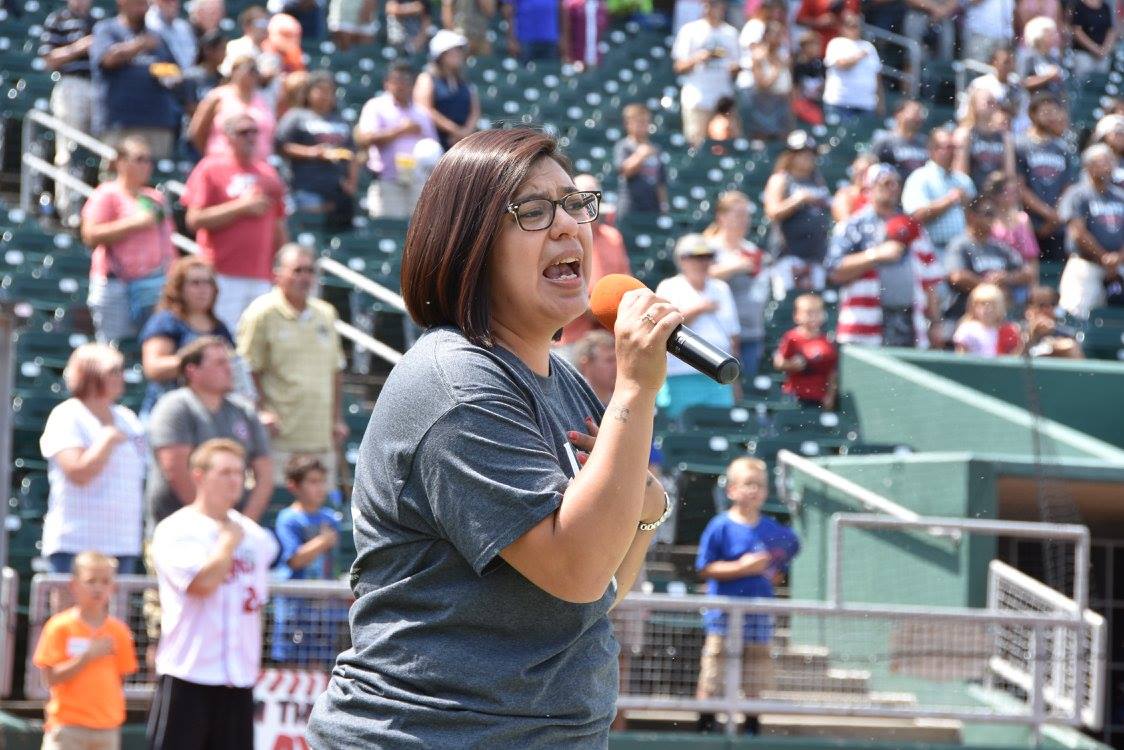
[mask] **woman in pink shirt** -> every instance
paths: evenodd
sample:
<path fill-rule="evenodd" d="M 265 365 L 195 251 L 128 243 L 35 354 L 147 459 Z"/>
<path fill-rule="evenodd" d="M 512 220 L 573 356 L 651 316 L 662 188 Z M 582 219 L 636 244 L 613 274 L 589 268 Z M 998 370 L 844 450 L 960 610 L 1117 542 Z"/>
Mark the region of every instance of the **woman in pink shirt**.
<path fill-rule="evenodd" d="M 207 94 L 197 108 L 188 127 L 188 137 L 202 155 L 210 155 L 230 153 L 230 144 L 223 131 L 223 124 L 232 116 L 244 112 L 249 114 L 255 121 L 258 131 L 255 157 L 266 160 L 273 152 L 273 141 L 276 124 L 276 116 L 267 99 L 258 89 L 258 76 L 255 59 L 251 54 L 239 54 L 232 60 L 224 61 L 222 68 L 228 71 L 227 83 L 217 87 Z"/>
<path fill-rule="evenodd" d="M 1039 245 L 1028 215 L 1021 207 L 1017 185 L 1002 172 L 996 172 L 989 176 L 982 187 L 981 195 L 992 199 L 997 209 L 997 216 L 992 231 L 993 238 L 1012 247 L 1022 257 L 1032 273 L 1030 285 L 1036 284 L 1038 277 Z"/>
<path fill-rule="evenodd" d="M 114 180 L 100 184 L 84 205 L 82 212 L 81 236 L 84 243 L 93 248 L 88 299 L 98 341 L 107 342 L 135 336 L 154 308 L 163 286 L 165 273 L 173 258 L 171 213 L 163 195 L 148 185 L 152 170 L 152 158 L 149 146 L 142 137 L 129 136 L 118 145 Z"/>

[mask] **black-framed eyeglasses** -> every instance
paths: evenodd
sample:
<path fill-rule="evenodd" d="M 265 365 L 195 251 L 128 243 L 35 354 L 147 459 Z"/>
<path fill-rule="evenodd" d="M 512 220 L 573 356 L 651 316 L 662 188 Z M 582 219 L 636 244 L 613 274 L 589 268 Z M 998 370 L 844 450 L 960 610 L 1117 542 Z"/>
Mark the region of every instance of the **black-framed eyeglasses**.
<path fill-rule="evenodd" d="M 578 191 L 568 194 L 559 200 L 552 200 L 545 198 L 536 198 L 508 204 L 507 211 L 514 216 L 519 227 L 525 231 L 539 231 L 549 228 L 553 223 L 556 213 L 556 207 L 561 206 L 563 210 L 580 224 L 590 223 L 598 217 L 601 195 L 601 191 Z"/>

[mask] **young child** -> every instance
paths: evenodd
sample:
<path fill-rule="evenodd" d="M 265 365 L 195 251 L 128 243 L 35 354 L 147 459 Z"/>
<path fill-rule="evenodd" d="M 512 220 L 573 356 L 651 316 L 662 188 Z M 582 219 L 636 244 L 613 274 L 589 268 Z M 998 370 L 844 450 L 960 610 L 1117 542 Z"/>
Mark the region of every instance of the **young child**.
<path fill-rule="evenodd" d="M 838 355 L 835 346 L 822 331 L 825 315 L 823 301 L 817 294 L 808 293 L 800 295 L 795 301 L 794 312 L 795 327 L 784 334 L 774 356 L 774 367 L 788 374 L 782 390 L 793 395 L 803 404 L 823 407 L 829 409 L 834 406 L 837 384 L 836 374 Z"/>
<path fill-rule="evenodd" d="M 69 588 L 76 605 L 51 617 L 43 627 L 33 658 L 50 690 L 50 697 L 45 709 L 46 721 L 42 750 L 59 750 L 72 747 L 118 748 L 120 743 L 120 728 L 125 719 L 124 677 L 138 671 L 133 639 L 126 624 L 108 614 L 108 602 L 115 589 L 116 559 L 98 552 L 86 551 L 75 556 Z"/>
<path fill-rule="evenodd" d="M 619 175 L 617 217 L 623 217 L 632 212 L 666 212 L 668 208 L 668 197 L 665 171 L 659 146 L 650 140 L 651 114 L 643 103 L 630 103 L 623 108 L 622 115 L 626 136 L 616 143 L 613 150 L 614 165 Z"/>
<path fill-rule="evenodd" d="M 1003 290 L 995 284 L 984 283 L 975 287 L 968 296 L 966 313 L 962 318 L 953 336 L 956 352 L 990 358 L 995 356 L 1021 353 L 1022 346 L 1021 333 L 1017 325 L 1006 321 L 1006 302 Z"/>
<path fill-rule="evenodd" d="M 699 575 L 707 580 L 708 595 L 739 597 L 774 597 L 774 580 L 782 574 L 799 550 L 799 542 L 792 530 L 761 514 L 761 508 L 768 494 L 767 470 L 764 462 L 757 458 L 741 457 L 731 462 L 726 471 L 726 493 L 731 503 L 730 509 L 709 522 L 701 537 L 696 564 Z M 773 623 L 770 615 L 747 615 L 744 622 L 743 691 L 747 697 L 754 697 L 771 688 L 773 681 L 773 665 L 770 651 Z M 725 614 L 719 611 L 706 611 L 704 618 L 707 633 L 703 649 L 697 695 L 701 699 L 722 696 L 724 687 L 723 658 L 727 624 Z M 700 730 L 714 729 L 714 714 L 703 714 L 700 718 Z M 749 718 L 750 729 L 755 732 L 756 718 Z"/>
<path fill-rule="evenodd" d="M 1029 291 L 1028 304 L 1024 311 L 1024 341 L 1025 349 L 1032 357 L 1047 357 L 1080 359 L 1085 358 L 1081 346 L 1076 340 L 1076 331 L 1060 323 L 1057 316 L 1059 297 L 1057 290 L 1047 286 L 1035 286 Z"/>
<path fill-rule="evenodd" d="M 336 515 L 323 507 L 328 493 L 326 468 L 317 457 L 297 454 L 290 459 L 285 468 L 286 485 L 295 498 L 291 505 L 280 512 L 276 520 L 275 531 L 281 549 L 276 576 L 283 580 L 303 580 L 330 579 L 334 577 L 333 553 L 338 543 L 339 524 Z M 347 615 L 339 613 L 331 602 L 278 596 L 275 601 L 271 656 L 278 662 L 305 664 L 330 661 L 336 657 L 336 627 Z"/>

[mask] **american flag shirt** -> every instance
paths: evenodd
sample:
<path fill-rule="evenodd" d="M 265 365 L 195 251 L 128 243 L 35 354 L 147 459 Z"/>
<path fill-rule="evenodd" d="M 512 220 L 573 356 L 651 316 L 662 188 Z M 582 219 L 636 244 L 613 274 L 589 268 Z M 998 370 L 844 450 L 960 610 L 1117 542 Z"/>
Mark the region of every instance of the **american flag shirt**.
<path fill-rule="evenodd" d="M 884 299 L 889 307 L 912 307 L 916 347 L 928 348 L 925 321 L 926 294 L 945 277 L 944 268 L 924 230 L 921 235 L 912 243 L 899 263 L 880 265 L 841 287 L 836 339 L 840 343 L 851 343 L 878 346 L 882 344 Z M 833 271 L 846 256 L 873 248 L 885 241 L 885 220 L 876 213 L 873 206 L 866 206 L 847 220 L 835 226 L 825 264 L 829 272 Z M 906 299 L 906 304 L 898 305 L 891 302 L 895 298 Z"/>

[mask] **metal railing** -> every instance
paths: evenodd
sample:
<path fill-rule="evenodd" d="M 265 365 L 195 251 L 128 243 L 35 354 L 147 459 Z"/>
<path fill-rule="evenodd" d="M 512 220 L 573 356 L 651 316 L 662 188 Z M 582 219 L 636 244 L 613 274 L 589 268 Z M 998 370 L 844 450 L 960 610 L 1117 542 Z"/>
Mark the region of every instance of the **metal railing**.
<path fill-rule="evenodd" d="M 1075 663 L 1070 654 L 1082 660 L 1093 654 L 1105 654 L 1107 646 L 1107 629 L 1104 617 L 1088 609 L 1082 614 L 1086 627 L 1079 641 L 1067 632 L 1053 633 L 1051 642 L 1056 654 L 1046 675 L 1047 683 L 1043 691 L 1046 702 L 1071 712 L 1077 704 L 1076 682 L 1079 677 L 1066 668 Z M 1075 617 L 1079 612 L 1076 602 L 1024 573 L 998 560 L 992 560 L 988 573 L 988 609 L 995 611 L 1015 611 L 1066 614 Z M 1034 667 L 1030 660 L 1030 645 L 1027 632 L 1020 627 L 1001 627 L 996 632 L 997 643 L 1001 644 L 1000 652 L 990 659 L 989 668 L 993 675 L 1024 690 L 1030 690 Z M 1100 659 L 1091 659 L 1085 676 L 1084 701 L 1079 707 L 1084 725 L 1096 729 L 1102 726 L 1104 703 L 1099 698 L 1105 690 L 1106 664 Z"/>
<path fill-rule="evenodd" d="M 40 110 L 32 109 L 25 114 L 23 126 L 23 147 L 22 162 L 25 172 L 21 177 L 20 194 L 21 208 L 26 212 L 31 212 L 33 199 L 33 174 L 45 175 L 87 198 L 94 192 L 92 186 L 34 153 L 37 127 L 49 129 L 89 150 L 99 157 L 111 161 L 116 158 L 116 150 L 111 146 L 83 132 Z M 405 313 L 405 306 L 401 296 L 355 271 L 327 258 L 318 258 L 317 264 L 321 271 L 334 275 L 361 291 Z M 402 357 L 401 353 L 370 335 L 341 321 L 337 321 L 336 330 L 340 335 L 392 364 L 396 364 Z M 199 251 L 199 245 L 191 238 L 176 232 L 172 236 L 172 243 L 182 251 L 193 254 Z M 164 191 L 180 197 L 186 187 L 180 181 L 168 180 L 163 183 Z"/>
<path fill-rule="evenodd" d="M 1039 731 L 1046 725 L 1093 726 L 1099 718 L 1089 712 L 1105 698 L 1103 621 L 1082 614 L 1087 579 L 1080 578 L 1075 602 L 1041 584 L 1020 579 L 1020 591 L 1033 591 L 1043 604 L 1015 604 L 1007 592 L 989 594 L 987 607 L 940 607 L 843 601 L 838 583 L 827 601 L 631 594 L 610 614 L 623 652 L 619 706 L 622 710 L 720 712 L 728 716 L 769 714 L 769 721 L 799 721 L 800 716 L 874 717 L 944 723 L 949 742 L 957 741 L 959 722 L 1022 724 Z M 330 670 L 336 654 L 350 646 L 347 613 L 352 597 L 346 583 L 335 581 L 271 583 L 271 600 L 263 610 L 262 669 Z M 940 529 L 1038 538 L 1050 527 L 1056 536 L 1075 541 L 1078 559 L 1087 559 L 1088 535 L 1083 529 L 1043 524 L 928 518 L 908 520 L 861 514 L 836 515 L 830 545 L 838 544 L 843 527 L 929 530 Z M 145 590 L 156 586 L 152 578 L 121 576 L 111 610 L 134 632 L 141 672 L 127 681 L 127 695 L 139 699 L 151 695 L 155 679 L 148 658 L 159 636 L 145 612 Z M 29 618 L 32 643 L 51 612 L 67 605 L 67 576 L 51 574 L 33 578 Z M 29 668 L 24 687 L 29 698 L 46 696 L 37 671 Z M 840 553 L 829 550 L 829 558 L 843 564 Z M 727 721 L 727 731 L 736 731 L 736 721 Z"/>
<path fill-rule="evenodd" d="M 0 571 L 0 698 L 7 698 L 11 693 L 15 662 L 16 631 L 18 620 L 18 598 L 19 578 L 15 570 L 4 566 Z"/>
<path fill-rule="evenodd" d="M 894 33 L 870 24 L 863 24 L 862 31 L 864 37 L 898 46 L 903 48 L 908 62 L 906 71 L 890 67 L 883 61 L 881 75 L 899 81 L 910 98 L 917 99 L 920 88 L 920 70 L 922 55 L 921 45 L 917 41 L 906 36 Z"/>

